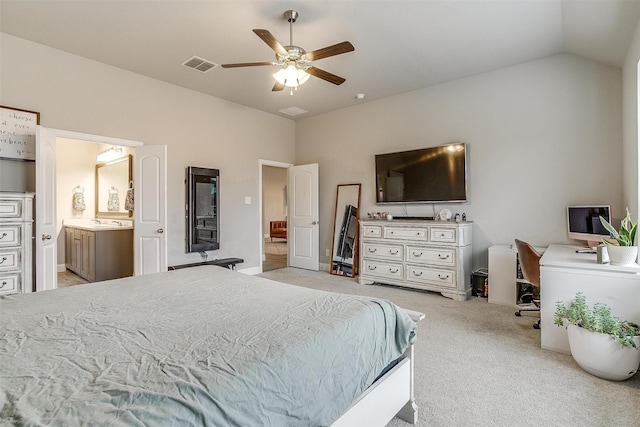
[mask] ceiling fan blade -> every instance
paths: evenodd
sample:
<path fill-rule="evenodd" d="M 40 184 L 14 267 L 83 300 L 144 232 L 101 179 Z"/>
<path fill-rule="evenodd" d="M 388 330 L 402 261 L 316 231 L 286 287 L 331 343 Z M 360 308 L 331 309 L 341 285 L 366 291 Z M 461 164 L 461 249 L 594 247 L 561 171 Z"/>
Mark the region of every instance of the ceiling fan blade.
<path fill-rule="evenodd" d="M 242 67 L 261 66 L 265 66 L 278 65 L 277 63 L 271 62 L 255 62 L 251 63 L 242 63 L 222 64 L 221 67 L 224 68 L 233 68 Z"/>
<path fill-rule="evenodd" d="M 284 90 L 285 86 L 282 84 L 278 82 L 276 82 L 273 87 L 272 90 L 273 91 L 280 91 Z"/>
<path fill-rule="evenodd" d="M 336 85 L 339 85 L 347 81 L 343 78 L 328 72 L 312 66 L 304 70 L 309 74 L 316 77 L 320 78 Z"/>
<path fill-rule="evenodd" d="M 264 29 L 253 29 L 253 32 L 259 37 L 270 47 L 277 53 L 281 55 L 287 55 L 287 51 L 269 31 Z"/>
<path fill-rule="evenodd" d="M 320 49 L 311 52 L 306 54 L 306 56 L 309 61 L 313 61 L 353 51 L 355 50 L 354 46 L 348 41 L 343 41 L 345 42 L 340 43 Z"/>

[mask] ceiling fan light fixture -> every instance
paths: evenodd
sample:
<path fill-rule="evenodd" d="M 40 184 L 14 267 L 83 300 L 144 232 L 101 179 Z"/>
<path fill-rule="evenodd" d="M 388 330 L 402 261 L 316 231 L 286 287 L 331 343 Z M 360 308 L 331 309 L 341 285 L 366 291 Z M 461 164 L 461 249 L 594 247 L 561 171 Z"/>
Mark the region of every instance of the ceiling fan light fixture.
<path fill-rule="evenodd" d="M 294 88 L 305 83 L 309 78 L 310 76 L 304 69 L 298 68 L 294 64 L 290 64 L 285 67 L 280 69 L 280 70 L 273 74 L 274 79 L 279 83 L 287 87 Z"/>

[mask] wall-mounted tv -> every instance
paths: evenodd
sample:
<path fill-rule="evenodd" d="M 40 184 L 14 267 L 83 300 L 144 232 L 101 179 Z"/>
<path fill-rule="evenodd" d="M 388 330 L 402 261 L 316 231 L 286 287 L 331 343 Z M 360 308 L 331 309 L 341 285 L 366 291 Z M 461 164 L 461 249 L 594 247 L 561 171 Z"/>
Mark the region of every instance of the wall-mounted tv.
<path fill-rule="evenodd" d="M 445 145 L 415 150 L 375 155 L 376 181 L 376 203 L 439 203 L 467 202 L 466 165 L 466 143 L 456 143 Z"/>

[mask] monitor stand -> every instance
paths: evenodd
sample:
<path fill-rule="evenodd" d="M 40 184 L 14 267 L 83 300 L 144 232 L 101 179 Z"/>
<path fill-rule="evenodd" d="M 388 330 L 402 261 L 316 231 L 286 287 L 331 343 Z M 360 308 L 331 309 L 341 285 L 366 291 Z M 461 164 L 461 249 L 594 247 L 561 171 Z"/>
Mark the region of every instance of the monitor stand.
<path fill-rule="evenodd" d="M 594 248 L 602 244 L 602 242 L 598 241 L 587 241 L 587 246 L 590 248 Z"/>

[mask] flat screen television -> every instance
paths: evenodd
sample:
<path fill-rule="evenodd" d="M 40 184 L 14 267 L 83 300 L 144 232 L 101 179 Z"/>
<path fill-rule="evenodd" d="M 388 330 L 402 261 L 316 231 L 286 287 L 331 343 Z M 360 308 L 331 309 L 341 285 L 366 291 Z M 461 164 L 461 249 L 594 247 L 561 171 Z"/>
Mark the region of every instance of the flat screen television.
<path fill-rule="evenodd" d="M 610 205 L 593 205 L 591 206 L 571 206 L 567 207 L 567 216 L 568 238 L 578 240 L 586 241 L 588 246 L 596 246 L 602 242 L 603 237 L 609 237 L 610 233 L 603 227 L 599 218 L 601 216 L 611 223 L 610 210 Z"/>
<path fill-rule="evenodd" d="M 375 155 L 376 189 L 376 203 L 380 204 L 389 203 L 424 203 L 467 202 L 466 157 L 466 143 L 461 143 L 451 144 L 415 150 Z"/>

